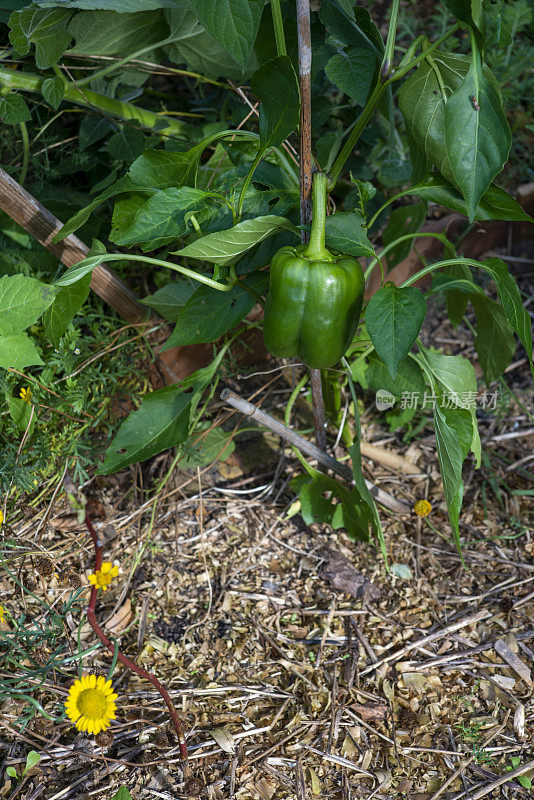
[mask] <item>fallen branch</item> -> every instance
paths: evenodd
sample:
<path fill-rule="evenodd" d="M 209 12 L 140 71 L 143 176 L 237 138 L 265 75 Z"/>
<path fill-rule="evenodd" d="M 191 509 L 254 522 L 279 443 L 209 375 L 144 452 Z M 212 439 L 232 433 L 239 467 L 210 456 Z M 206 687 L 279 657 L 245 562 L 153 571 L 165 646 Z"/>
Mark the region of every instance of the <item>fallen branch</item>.
<path fill-rule="evenodd" d="M 296 447 L 302 452 L 314 459 L 323 466 L 331 470 L 350 483 L 354 482 L 353 475 L 351 469 L 330 456 L 318 447 L 283 424 L 232 391 L 226 388 L 221 393 L 220 397 L 229 405 L 244 414 L 254 419 L 259 423 Z M 370 482 L 366 480 L 366 484 L 376 500 L 385 507 L 397 513 L 410 513 L 411 510 L 408 505 L 398 500 Z"/>

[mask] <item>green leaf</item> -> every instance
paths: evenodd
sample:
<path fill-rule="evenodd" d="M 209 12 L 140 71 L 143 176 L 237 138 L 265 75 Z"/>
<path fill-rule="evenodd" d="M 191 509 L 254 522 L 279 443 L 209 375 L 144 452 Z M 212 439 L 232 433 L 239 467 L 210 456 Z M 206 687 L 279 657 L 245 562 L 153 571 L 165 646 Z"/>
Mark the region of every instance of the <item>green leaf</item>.
<path fill-rule="evenodd" d="M 18 774 L 15 768 L 11 766 L 10 766 L 6 768 L 6 774 L 13 778 L 18 778 Z"/>
<path fill-rule="evenodd" d="M 72 9 L 84 9 L 92 12 L 100 10 L 110 10 L 121 14 L 134 13 L 150 10 L 157 10 L 163 8 L 173 8 L 177 0 L 38 0 L 39 6 L 43 8 L 47 8 L 60 5 Z"/>
<path fill-rule="evenodd" d="M 43 313 L 52 303 L 57 292 L 55 287 L 46 285 L 35 279 L 21 275 L 4 276 L 0 278 L 0 334 L 17 334 L 36 322 Z"/>
<path fill-rule="evenodd" d="M 492 183 L 480 200 L 475 211 L 475 219 L 480 220 L 496 219 L 500 220 L 524 222 L 534 222 L 533 218 L 526 213 L 515 199 L 503 189 Z M 415 194 L 421 198 L 447 207 L 467 216 L 466 203 L 458 191 L 447 181 L 439 175 L 433 175 L 424 182 L 413 186 L 406 194 Z"/>
<path fill-rule="evenodd" d="M 427 210 L 427 202 L 419 202 L 406 206 L 402 206 L 393 210 L 389 219 L 388 224 L 382 236 L 382 241 L 384 246 L 391 244 L 394 240 L 406 234 L 418 232 L 426 218 Z M 388 270 L 392 269 L 395 265 L 407 257 L 413 245 L 413 240 L 406 240 L 395 247 L 387 253 L 387 260 Z"/>
<path fill-rule="evenodd" d="M 437 169 L 445 179 L 463 191 L 468 170 L 459 163 L 459 143 L 453 141 L 462 129 L 461 140 L 467 144 L 470 121 L 477 122 L 472 115 L 477 113 L 472 101 L 467 97 L 470 109 L 465 106 L 465 102 L 459 103 L 460 94 L 466 87 L 466 77 L 471 70 L 470 60 L 465 56 L 457 54 L 445 54 L 437 52 L 428 57 L 410 77 L 403 82 L 398 95 L 400 108 L 404 117 L 409 136 L 417 148 Z M 490 70 L 485 66 L 477 76 L 485 90 L 483 99 L 472 93 L 481 109 L 483 122 L 503 122 L 502 101 L 499 88 Z M 505 141 L 509 139 L 509 129 L 504 119 L 504 128 L 497 130 L 482 131 L 474 149 L 470 151 L 469 158 L 481 159 L 495 136 L 499 146 L 496 150 L 488 153 L 491 162 L 496 163 L 506 148 Z M 449 159 L 450 153 L 449 140 L 452 140 L 454 164 L 453 168 Z M 482 188 L 479 199 L 500 167 L 491 176 Z M 454 94 L 456 98 L 449 109 L 449 100 Z M 469 211 L 474 213 L 477 201 Z M 456 106 L 458 112 L 452 113 Z"/>
<path fill-rule="evenodd" d="M 220 461 L 226 461 L 234 451 L 236 446 L 232 438 L 232 433 L 224 431 L 220 428 L 215 428 L 207 432 L 195 430 L 184 445 L 185 455 L 180 459 L 179 464 L 180 469 L 193 469 L 198 466 L 202 467 L 212 463 L 216 459 Z"/>
<path fill-rule="evenodd" d="M 511 361 L 516 349 L 516 344 L 511 327 L 506 314 L 502 306 L 484 295 L 474 294 L 471 299 L 477 319 L 474 343 L 484 375 L 485 380 L 488 385 L 502 375 Z"/>
<path fill-rule="evenodd" d="M 41 758 L 40 754 L 35 751 L 36 750 L 32 750 L 27 753 L 25 773 L 34 767 L 40 762 Z"/>
<path fill-rule="evenodd" d="M 228 291 L 223 293 L 208 286 L 202 286 L 196 290 L 184 306 L 178 316 L 174 330 L 162 349 L 166 350 L 175 346 L 211 342 L 217 339 L 249 313 L 255 304 L 255 298 L 245 291 L 239 284 Z M 267 288 L 268 276 L 263 272 L 256 272 L 247 276 L 243 281 L 258 293 L 263 291 Z"/>
<path fill-rule="evenodd" d="M 399 400 L 403 395 L 414 394 L 424 397 L 425 383 L 423 375 L 419 366 L 411 357 L 406 357 L 398 366 L 396 377 L 393 379 L 385 364 L 380 360 L 376 354 L 372 353 L 369 358 L 369 362 L 365 376 L 370 388 L 376 391 L 384 389 Z"/>
<path fill-rule="evenodd" d="M 185 442 L 189 436 L 192 417 L 204 391 L 214 376 L 226 351 L 224 347 L 208 367 L 198 370 L 178 385 L 168 386 L 144 396 L 140 409 L 129 415 L 122 424 L 106 452 L 104 462 L 96 471 L 100 474 L 109 474 L 136 462 L 141 462 L 169 448 Z"/>
<path fill-rule="evenodd" d="M 7 396 L 6 398 L 8 405 L 10 417 L 20 431 L 26 431 L 30 423 L 30 418 L 32 421 L 29 433 L 31 433 L 35 424 L 36 416 L 35 411 L 32 418 L 32 405 L 24 400 L 18 398 Z M 0 344 L 3 338 L 0 337 Z"/>
<path fill-rule="evenodd" d="M 213 202 L 213 194 L 186 186 L 178 188 L 172 187 L 155 193 L 148 197 L 141 195 L 133 205 L 133 213 L 124 213 L 129 211 L 128 195 L 125 202 L 116 203 L 112 219 L 112 228 L 110 239 L 115 245 L 128 246 L 142 243 L 144 251 L 150 251 L 161 247 L 189 232 L 187 221 L 191 214 L 197 214 Z"/>
<path fill-rule="evenodd" d="M 476 415 L 477 382 L 474 368 L 470 361 L 461 356 L 450 356 L 421 347 L 419 357 L 423 359 L 425 365 L 430 372 L 433 381 L 442 396 L 440 402 L 449 407 L 465 409 L 471 414 L 472 433 L 470 443 L 470 447 L 474 454 L 477 468 L 480 464 L 481 456 L 481 446 Z"/>
<path fill-rule="evenodd" d="M 31 120 L 31 113 L 23 97 L 19 94 L 11 92 L 4 97 L 0 97 L 0 121 L 6 124 L 17 124 Z"/>
<path fill-rule="evenodd" d="M 327 246 L 342 253 L 358 257 L 362 256 L 373 257 L 375 253 L 372 245 L 367 236 L 367 229 L 364 218 L 356 211 L 349 212 L 338 212 L 327 217 L 325 226 Z"/>
<path fill-rule="evenodd" d="M 140 49 L 165 39 L 167 35 L 167 27 L 161 12 L 147 11 L 135 13 L 120 13 L 108 10 L 97 10 L 95 2 L 95 10 L 83 12 L 76 14 L 68 26 L 68 31 L 76 41 L 70 52 L 81 54 L 106 56 L 117 55 L 128 55 Z M 149 60 L 145 53 L 145 60 Z"/>
<path fill-rule="evenodd" d="M 139 192 L 149 194 L 154 194 L 159 190 L 194 182 L 203 143 L 186 152 L 170 152 L 162 150 L 148 150 L 135 160 L 125 175 L 113 184 L 107 188 L 85 207 L 76 213 L 61 229 L 54 238 L 54 242 L 59 242 L 82 226 L 88 219 L 92 212 L 105 201 L 121 194 Z"/>
<path fill-rule="evenodd" d="M 345 52 L 341 52 L 331 57 L 325 68 L 327 77 L 338 89 L 356 102 L 359 106 L 365 106 L 372 86 L 376 70 L 377 62 L 370 54 L 369 47 L 364 43 L 350 48 Z"/>
<path fill-rule="evenodd" d="M 190 0 L 190 4 L 200 22 L 213 38 L 222 45 L 243 68 L 247 62 L 255 41 L 262 13 L 265 0 Z"/>
<path fill-rule="evenodd" d="M 470 69 L 460 85 L 448 98 L 445 108 L 445 137 L 447 154 L 455 185 L 459 187 L 467 203 L 468 216 L 471 222 L 475 217 L 476 206 L 494 178 L 502 169 L 508 157 L 511 145 L 511 133 L 503 108 L 503 102 L 498 83 L 491 73 L 483 72 L 480 53 L 474 49 Z"/>
<path fill-rule="evenodd" d="M 53 78 L 48 78 L 44 80 L 41 86 L 41 93 L 46 102 L 55 110 L 57 110 L 63 99 L 65 91 L 65 82 L 62 77 L 57 76 Z"/>
<path fill-rule="evenodd" d="M 189 69 L 210 78 L 241 79 L 252 72 L 256 64 L 256 60 L 253 51 L 245 68 L 239 65 L 237 61 L 212 37 L 200 23 L 191 8 L 183 2 L 180 6 L 165 10 L 165 16 L 170 30 L 170 34 L 174 39 L 173 43 L 165 48 L 167 54 L 170 60 L 179 65 L 185 64 Z"/>
<path fill-rule="evenodd" d="M 366 311 L 365 320 L 367 330 L 378 355 L 387 367 L 392 377 L 395 378 L 398 366 L 408 354 L 418 335 L 426 315 L 426 302 L 420 290 L 414 287 L 397 288 L 393 283 L 389 282 L 374 294 L 369 303 Z"/>
<path fill-rule="evenodd" d="M 372 19 L 368 10 L 362 6 L 352 7 L 352 3 L 345 4 L 332 2 L 323 2 L 320 7 L 319 18 L 328 31 L 342 44 L 346 46 L 367 46 L 371 59 L 373 52 L 376 58 L 381 58 L 384 49 L 384 45 L 379 31 Z"/>
<path fill-rule="evenodd" d="M 469 26 L 476 29 L 480 38 L 482 44 L 485 31 L 485 20 L 482 0 L 443 0 L 444 3 L 458 21 L 466 23 Z"/>
<path fill-rule="evenodd" d="M 129 163 L 141 155 L 144 148 L 145 136 L 142 130 L 124 125 L 109 138 L 107 143 L 108 151 L 112 158 L 121 161 Z"/>
<path fill-rule="evenodd" d="M 121 786 L 118 790 L 113 796 L 111 800 L 132 800 L 131 796 L 126 786 Z"/>
<path fill-rule="evenodd" d="M 9 21 L 10 31 L 9 38 L 14 48 L 22 57 L 29 53 L 31 44 L 35 44 L 35 60 L 37 68 L 41 70 L 55 65 L 70 43 L 71 37 L 67 30 L 67 25 L 72 13 L 69 9 L 43 9 L 33 4 L 12 14 Z"/>
<path fill-rule="evenodd" d="M 16 334 L 6 335 L 0 334 L 0 367 L 7 369 L 16 369 L 21 370 L 28 366 L 41 365 L 44 363 L 40 357 L 33 342 L 24 331 Z"/>
<path fill-rule="evenodd" d="M 532 340 L 532 332 L 530 316 L 524 307 L 522 298 L 514 278 L 510 275 L 506 263 L 498 258 L 490 258 L 482 262 L 484 269 L 491 275 L 497 286 L 498 296 L 505 310 L 511 325 L 519 337 L 527 353 L 531 366 L 533 349 Z"/>
<path fill-rule="evenodd" d="M 261 241 L 283 229 L 291 230 L 297 233 L 297 229 L 287 218 L 271 215 L 245 220 L 226 230 L 209 234 L 188 245 L 184 248 L 172 254 L 197 259 L 220 265 L 229 265 Z"/>
<path fill-rule="evenodd" d="M 69 326 L 78 310 L 82 307 L 88 297 L 91 279 L 91 274 L 87 274 L 78 281 L 70 285 L 59 290 L 53 302 L 43 315 L 43 324 L 47 335 L 54 345 L 58 345 L 61 338 Z"/>
<path fill-rule="evenodd" d="M 357 541 L 369 541 L 370 514 L 367 506 L 363 503 L 356 489 L 348 490 L 334 479 L 324 475 L 318 475 L 304 484 L 300 490 L 301 513 L 305 523 L 309 525 L 315 523 L 329 524 L 334 530 L 345 528 L 350 538 Z M 337 505 L 332 502 L 334 498 L 340 501 Z M 324 497 L 325 493 L 329 494 L 330 498 Z"/>
<path fill-rule="evenodd" d="M 172 322 L 176 322 L 184 306 L 194 293 L 196 289 L 194 285 L 182 281 L 178 282 L 172 282 L 158 290 L 153 294 L 141 300 L 142 303 L 153 309 L 165 319 Z"/>
<path fill-rule="evenodd" d="M 299 91 L 297 81 L 292 63 L 287 56 L 280 56 L 261 65 L 252 76 L 251 83 L 251 88 L 254 93 L 261 101 L 259 116 L 259 124 L 260 142 L 263 149 L 281 144 L 295 129 L 299 123 L 300 110 Z"/>
<path fill-rule="evenodd" d="M 192 409 L 192 403 L 196 393 L 186 393 L 179 386 L 173 385 L 155 391 L 144 396 L 140 409 L 130 414 L 122 424 L 107 451 L 102 466 L 96 471 L 100 474 L 109 474 L 136 462 L 142 462 L 160 452 L 183 442 L 188 438 Z"/>
<path fill-rule="evenodd" d="M 453 537 L 460 553 L 459 520 L 463 496 L 462 465 L 470 449 L 472 436 L 472 424 L 470 415 L 466 410 L 459 408 L 444 408 L 436 401 L 434 408 L 434 418 L 437 452 L 448 511 Z"/>

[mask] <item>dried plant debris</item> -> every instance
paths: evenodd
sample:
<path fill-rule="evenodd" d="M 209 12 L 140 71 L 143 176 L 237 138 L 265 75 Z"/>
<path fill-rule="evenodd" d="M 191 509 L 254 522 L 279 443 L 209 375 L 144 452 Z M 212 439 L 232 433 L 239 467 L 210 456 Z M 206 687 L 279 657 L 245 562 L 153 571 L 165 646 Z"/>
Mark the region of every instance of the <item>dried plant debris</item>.
<path fill-rule="evenodd" d="M 381 511 L 391 571 L 387 570 L 377 545 L 350 542 L 346 534 L 287 514 L 295 498 L 288 484 L 300 465 L 271 447 L 274 458 L 258 467 L 235 456 L 232 475 L 214 465 L 194 473 L 176 471 L 159 496 L 139 483 L 141 472 L 130 471 L 95 481 L 90 492 L 107 563 L 120 564 L 120 574 L 99 601 L 97 616 L 127 652 L 166 683 L 187 734 L 191 773 L 183 774 L 178 747 L 158 693 L 119 665 L 112 675 L 118 716 L 98 739 L 79 732 L 61 714 L 68 688 L 81 670 L 106 677 L 113 656 L 95 645 L 93 633 L 84 620 L 91 555 L 86 533 L 52 485 L 35 512 L 26 503 L 3 530 L 2 553 L 6 568 L 0 579 L 0 603 L 4 611 L 0 634 L 0 753 L 5 771 L 0 782 L 0 798 L 63 800 L 113 796 L 123 785 L 135 800 L 195 798 L 245 800 L 349 799 L 471 800 L 484 797 L 527 798 L 533 781 L 534 541 L 531 522 L 531 476 L 520 437 L 508 435 L 526 427 L 524 408 L 510 403 L 505 414 L 480 419 L 489 458 L 481 471 L 467 470 L 461 524 L 464 565 L 452 541 L 437 466 L 432 428 L 424 428 L 417 439 L 418 458 L 429 478 L 416 484 L 399 474 L 364 461 L 366 477 L 411 507 L 417 499 L 429 498 L 434 510 L 427 519 Z M 365 441 L 387 445 L 404 457 L 410 445 L 370 412 L 363 420 Z M 264 393 L 262 407 L 273 413 L 290 393 L 282 378 Z M 461 344 L 462 330 L 452 331 L 438 316 L 429 319 L 437 334 Z M 532 403 L 519 369 L 515 389 L 526 408 Z M 40 761 L 20 780 L 29 751 L 39 753 Z M 174 458 L 170 452 L 156 467 L 165 476 Z"/>

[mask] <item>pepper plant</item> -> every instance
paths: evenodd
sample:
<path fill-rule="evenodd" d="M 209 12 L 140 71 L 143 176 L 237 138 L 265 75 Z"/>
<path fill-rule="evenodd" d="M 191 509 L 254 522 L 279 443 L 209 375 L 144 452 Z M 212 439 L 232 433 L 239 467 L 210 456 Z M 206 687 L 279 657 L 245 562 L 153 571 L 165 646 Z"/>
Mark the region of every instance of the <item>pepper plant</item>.
<path fill-rule="evenodd" d="M 477 390 L 474 367 L 466 358 L 423 346 L 419 335 L 431 296 L 445 297 L 451 323 L 460 324 L 470 303 L 476 315 L 475 345 L 487 384 L 501 376 L 513 357 L 518 336 L 532 368 L 531 322 L 518 287 L 505 262 L 495 257 L 479 262 L 458 254 L 455 244 L 442 234 L 420 231 L 430 201 L 465 215 L 470 223 L 494 219 L 521 222 L 529 219 L 513 197 L 494 182 L 508 159 L 512 139 L 498 81 L 487 65 L 487 53 L 514 43 L 513 4 L 488 0 L 444 0 L 442 35 L 431 37 L 423 30 L 409 42 L 399 36 L 400 0 L 391 0 L 385 41 L 367 6 L 344 0 L 323 0 L 310 16 L 308 1 L 196 0 L 176 6 L 164 0 L 107 0 L 98 3 L 87 0 L 4 0 L 3 8 L 14 8 L 8 18 L 9 42 L 2 54 L 0 115 L 5 123 L 20 126 L 25 155 L 29 147 L 26 126 L 32 115 L 24 97 L 36 95 L 55 110 L 67 101 L 100 113 L 115 146 L 136 155 L 122 175 L 113 169 L 101 180 L 92 200 L 72 216 L 58 235 L 59 240 L 80 229 L 112 202 L 111 230 L 106 238 L 120 253 L 95 240 L 89 256 L 48 285 L 18 274 L 0 277 L 0 366 L 26 368 L 43 362 L 26 329 L 41 319 L 52 342 L 61 336 L 87 297 L 90 273 L 96 264 L 131 260 L 175 277 L 143 301 L 175 326 L 164 347 L 214 342 L 216 358 L 185 381 L 147 394 L 140 408 L 123 421 L 98 471 L 110 473 L 184 443 L 202 420 L 207 397 L 213 396 L 223 358 L 237 337 L 253 324 L 246 319 L 256 302 L 265 306 L 265 344 L 275 357 L 295 357 L 311 368 L 316 390 L 319 367 L 329 422 L 340 429 L 352 461 L 355 486 L 350 489 L 308 467 L 299 485 L 305 519 L 327 519 L 359 540 L 367 540 L 371 528 L 383 547 L 379 515 L 361 472 L 356 384 L 365 360 L 367 383 L 398 398 L 404 393 L 432 394 L 436 442 L 452 533 L 459 547 L 463 463 L 471 450 L 478 466 L 482 452 L 472 398 Z M 220 102 L 222 120 L 235 93 L 248 104 L 238 123 L 200 126 L 143 108 L 132 102 L 147 81 L 139 66 L 148 58 L 167 65 L 170 75 L 194 80 Z M 397 287 L 387 274 L 422 236 L 433 236 L 443 243 L 443 259 L 425 265 Z M 105 66 L 87 74 L 63 62 L 80 54 L 108 56 Z M 361 313 L 363 285 L 378 264 L 382 282 Z M 315 181 L 310 243 L 305 245 L 309 230 L 310 142 L 313 146 Z M 342 411 L 341 395 L 351 398 L 352 425 Z M 433 283 L 424 291 L 415 284 L 430 274 Z M 487 295 L 488 277 L 494 283 L 498 301 Z M 320 392 L 313 397 L 320 418 Z M 10 70 L 10 59 L 22 67 Z"/>

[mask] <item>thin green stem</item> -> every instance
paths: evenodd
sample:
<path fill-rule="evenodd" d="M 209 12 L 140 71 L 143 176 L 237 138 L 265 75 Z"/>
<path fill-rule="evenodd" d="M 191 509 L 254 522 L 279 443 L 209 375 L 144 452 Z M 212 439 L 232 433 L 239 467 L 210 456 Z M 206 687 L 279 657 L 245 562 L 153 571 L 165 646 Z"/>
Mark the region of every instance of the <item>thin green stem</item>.
<path fill-rule="evenodd" d="M 116 638 L 111 640 L 114 644 L 114 651 L 111 663 L 108 671 L 107 680 L 110 680 L 115 670 L 118 659 L 119 647 L 119 642 Z"/>
<path fill-rule="evenodd" d="M 283 21 L 280 4 L 280 0 L 271 0 L 271 10 L 274 30 L 276 43 L 277 53 L 278 56 L 282 56 L 287 54 L 286 47 L 284 30 L 283 25 Z"/>
<path fill-rule="evenodd" d="M 397 28 L 400 0 L 393 0 L 391 7 L 391 11 L 387 37 L 384 55 L 381 67 L 381 73 L 383 77 L 387 77 L 389 74 L 393 63 L 395 42 Z"/>
<path fill-rule="evenodd" d="M 437 49 L 442 43 L 456 32 L 460 26 L 457 24 L 422 53 L 410 62 L 401 67 L 385 82 L 380 78 L 373 91 L 366 105 L 338 156 L 335 160 L 330 172 L 331 179 L 330 188 L 336 183 L 340 173 L 379 103 L 387 87 L 404 76 L 409 71 L 423 61 L 426 55 Z"/>
<path fill-rule="evenodd" d="M 118 60 L 96 72 L 81 79 L 76 81 L 76 85 L 81 86 L 86 85 L 99 78 L 106 76 L 130 62 L 138 58 L 142 55 L 155 49 L 163 47 L 176 41 L 176 37 L 167 37 L 167 38 L 146 46 L 135 52 Z M 174 73 L 180 74 L 186 77 L 190 77 L 208 83 L 219 86 L 224 85 L 215 80 L 207 78 L 199 74 L 185 70 L 173 69 Z"/>
<path fill-rule="evenodd" d="M 241 220 L 242 209 L 247 191 L 255 171 L 260 162 L 264 156 L 265 152 L 264 148 L 260 146 L 257 154 L 253 161 L 245 179 L 239 195 L 237 207 L 237 221 Z"/>
<path fill-rule="evenodd" d="M 157 266 L 163 266 L 191 278 L 212 288 L 224 292 L 229 291 L 233 288 L 233 284 L 222 284 L 193 270 L 187 268 L 170 262 L 141 255 L 117 254 L 104 254 L 96 256 L 91 256 L 79 262 L 76 266 L 85 265 L 95 266 L 98 264 L 118 260 L 129 260 L 151 264 Z"/>
<path fill-rule="evenodd" d="M 447 266 L 451 266 L 461 264 L 465 264 L 469 266 L 475 266 L 484 269 L 484 265 L 479 262 L 472 259 L 459 257 L 460 258 L 448 259 L 435 263 L 424 268 L 404 281 L 398 288 L 404 288 L 413 284 L 426 275 L 436 270 Z"/>
<path fill-rule="evenodd" d="M 381 79 L 375 86 L 371 95 L 366 105 L 351 132 L 347 140 L 335 160 L 330 171 L 330 179 L 331 177 L 330 189 L 334 186 L 347 160 L 351 154 L 363 131 L 367 125 L 380 101 L 381 98 L 385 91 L 386 85 Z"/>
<path fill-rule="evenodd" d="M 384 256 L 398 245 L 404 241 L 411 240 L 417 238 L 435 238 L 443 242 L 445 246 L 450 247 L 452 251 L 454 251 L 454 247 L 450 241 L 443 234 L 430 232 L 417 232 L 415 233 L 406 234 L 396 239 L 385 247 L 371 262 L 364 273 L 365 280 L 367 280 L 373 269 L 383 256 Z"/>
<path fill-rule="evenodd" d="M 310 236 L 304 255 L 308 258 L 326 260 L 333 260 L 333 258 L 327 250 L 325 244 L 325 231 L 328 178 L 324 173 L 319 172 L 314 175 L 312 193 L 312 218 Z"/>
<path fill-rule="evenodd" d="M 290 428 L 291 426 L 290 422 L 292 410 L 298 396 L 308 380 L 308 374 L 305 373 L 295 387 L 292 392 L 286 406 L 284 420 L 286 427 Z M 315 477 L 318 472 L 311 467 L 296 446 L 292 445 L 292 450 L 306 471 L 311 477 Z"/>
<path fill-rule="evenodd" d="M 29 164 L 30 152 L 29 138 L 26 123 L 21 121 L 19 124 L 22 140 L 22 164 L 18 180 L 19 184 L 23 187 L 26 177 Z"/>

